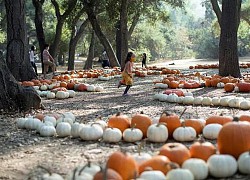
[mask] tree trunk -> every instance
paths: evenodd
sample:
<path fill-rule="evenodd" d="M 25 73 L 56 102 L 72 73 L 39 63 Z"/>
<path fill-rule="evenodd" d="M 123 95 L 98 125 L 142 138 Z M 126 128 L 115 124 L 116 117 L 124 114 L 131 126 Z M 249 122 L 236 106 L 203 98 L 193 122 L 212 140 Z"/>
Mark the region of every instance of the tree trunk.
<path fill-rule="evenodd" d="M 94 57 L 94 53 L 95 45 L 94 47 L 95 43 L 95 33 L 93 30 L 91 37 L 91 43 L 90 43 L 88 56 L 84 66 L 84 69 L 91 69 L 93 68 L 93 64 L 92 66 Z"/>
<path fill-rule="evenodd" d="M 118 60 L 120 64 L 122 64 L 121 53 L 121 24 L 120 26 L 121 21 L 119 20 L 116 25 L 116 55 Z"/>
<path fill-rule="evenodd" d="M 5 0 L 5 4 L 7 17 L 7 54 L 6 59 L 7 65 L 13 76 L 19 81 L 32 80 L 30 79 L 36 78 L 36 75 L 32 67 L 29 59 L 28 50 L 28 46 L 25 17 L 25 1 L 23 0 Z"/>
<path fill-rule="evenodd" d="M 237 44 L 237 34 L 239 23 L 240 12 L 241 6 L 241 0 L 223 0 L 222 3 L 222 8 L 221 23 L 220 21 L 221 26 L 221 30 L 219 48 L 219 75 L 224 76 L 228 76 L 230 75 L 234 77 L 241 77 L 240 69 L 239 66 L 239 62 Z"/>
<path fill-rule="evenodd" d="M 127 14 L 128 4 L 128 0 L 122 0 L 121 2 L 120 13 L 120 17 L 121 37 L 120 35 L 121 39 L 121 69 L 123 69 L 125 65 L 125 61 L 128 51 L 128 31 L 127 24 L 128 18 Z"/>
<path fill-rule="evenodd" d="M 81 25 L 78 31 L 77 31 L 75 27 L 76 25 L 77 24 L 73 25 L 72 24 L 71 33 L 71 37 L 69 45 L 69 53 L 68 66 L 68 70 L 74 70 L 75 63 L 74 62 L 75 58 L 75 54 L 76 46 L 80 38 L 81 38 L 88 23 L 88 19 L 84 21 Z"/>
<path fill-rule="evenodd" d="M 62 51 L 59 51 L 58 60 L 58 64 L 62 66 L 66 65 L 65 64 L 64 55 Z"/>
<path fill-rule="evenodd" d="M 19 84 L 11 73 L 7 66 L 2 53 L 0 53 L 0 105 L 0 109 L 4 111 L 10 112 L 14 112 L 17 110 L 25 112 L 34 108 L 35 109 L 44 108 L 42 104 L 41 103 L 41 99 L 36 90 L 32 87 L 24 87 Z"/>
<path fill-rule="evenodd" d="M 43 26 L 43 11 L 42 7 L 44 3 L 45 0 L 32 0 L 33 4 L 33 5 L 35 8 L 35 19 L 34 19 L 36 30 L 37 39 L 39 43 L 40 54 L 40 58 L 42 66 L 42 75 L 43 73 L 43 57 L 42 55 L 46 41 L 45 40 L 45 36 Z"/>
<path fill-rule="evenodd" d="M 103 33 L 101 28 L 97 20 L 97 18 L 93 10 L 93 6 L 90 1 L 86 0 L 84 0 L 85 10 L 88 16 L 88 18 L 96 35 L 105 49 L 109 58 L 110 64 L 111 67 L 120 66 L 120 65 L 116 57 L 113 49 L 110 43 L 107 38 Z"/>

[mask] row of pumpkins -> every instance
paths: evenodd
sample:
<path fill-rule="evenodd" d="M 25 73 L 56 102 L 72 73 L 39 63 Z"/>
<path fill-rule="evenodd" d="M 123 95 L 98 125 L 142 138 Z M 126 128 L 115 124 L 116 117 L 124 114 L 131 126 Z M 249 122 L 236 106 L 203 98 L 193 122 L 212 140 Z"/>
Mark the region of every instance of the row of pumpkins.
<path fill-rule="evenodd" d="M 250 108 L 250 98 L 246 98 L 238 96 L 230 95 L 232 96 L 214 97 L 200 96 L 194 97 L 192 93 L 190 92 L 184 92 L 180 90 L 166 90 L 165 92 L 161 93 L 156 93 L 153 97 L 154 100 L 158 100 L 162 102 L 177 103 L 187 105 L 194 105 L 213 106 L 221 106 L 225 107 L 238 108 L 244 110 L 249 110 Z M 181 94 L 182 92 L 183 96 L 177 96 Z"/>
<path fill-rule="evenodd" d="M 70 136 L 75 137 L 79 137 L 83 140 L 98 140 L 102 138 L 104 142 L 111 142 L 113 143 L 121 141 L 122 137 L 126 142 L 135 142 L 145 138 L 149 141 L 162 143 L 173 137 L 177 141 L 181 142 L 190 141 L 194 141 L 199 134 L 203 134 L 207 139 L 217 139 L 218 147 L 219 152 L 223 154 L 230 154 L 237 158 L 241 153 L 250 149 L 250 139 L 248 138 L 250 135 L 250 115 L 241 115 L 238 122 L 234 122 L 237 118 L 233 119 L 231 116 L 215 115 L 208 117 L 206 120 L 202 119 L 191 119 L 181 120 L 179 116 L 175 114 L 169 114 L 164 112 L 159 118 L 150 118 L 147 114 L 137 113 L 130 118 L 126 115 L 118 113 L 108 118 L 108 122 L 102 120 L 89 124 L 84 124 L 75 122 L 75 118 L 73 114 L 69 112 L 57 116 L 48 115 L 45 116 L 41 115 L 33 117 L 23 118 L 19 118 L 17 121 L 17 128 L 23 128 L 37 130 L 41 136 L 53 136 L 57 134 L 58 137 L 65 137 Z"/>
<path fill-rule="evenodd" d="M 86 165 L 80 165 L 73 170 L 70 170 L 66 176 L 65 180 L 101 180 L 105 179 L 110 180 L 182 180 L 195 180 L 193 179 L 201 180 L 206 179 L 209 175 L 218 178 L 226 178 L 234 175 L 238 169 L 240 173 L 246 174 L 250 174 L 250 151 L 242 153 L 237 161 L 233 156 L 225 154 L 215 154 L 216 149 L 212 144 L 207 142 L 202 144 L 199 141 L 190 146 L 190 150 L 185 146 L 179 143 L 167 143 L 161 147 L 158 154 L 152 155 L 148 153 L 137 153 L 131 154 L 118 151 L 112 153 L 108 158 L 103 168 L 93 163 L 88 162 Z M 61 175 L 47 171 L 49 172 L 44 174 L 43 175 L 42 179 L 47 180 L 64 180 L 64 179 Z M 199 158 L 200 154 L 206 155 L 206 160 Z"/>
<path fill-rule="evenodd" d="M 194 66 L 189 66 L 189 69 L 214 69 L 219 68 L 219 64 L 208 64 L 200 65 L 202 64 L 198 64 Z M 250 67 L 250 63 L 240 63 L 240 68 L 249 68 Z"/>

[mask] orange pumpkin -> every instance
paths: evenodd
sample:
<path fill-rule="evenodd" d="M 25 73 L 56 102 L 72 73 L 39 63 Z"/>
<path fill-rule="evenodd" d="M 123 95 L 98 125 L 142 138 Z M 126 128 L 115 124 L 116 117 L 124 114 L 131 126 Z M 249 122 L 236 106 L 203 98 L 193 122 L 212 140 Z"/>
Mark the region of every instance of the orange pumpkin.
<path fill-rule="evenodd" d="M 68 88 L 67 87 L 67 83 L 65 82 L 60 82 L 60 87 Z"/>
<path fill-rule="evenodd" d="M 239 92 L 250 92 L 250 83 L 244 82 L 239 82 L 241 83 L 237 83 L 236 86 L 239 88 Z"/>
<path fill-rule="evenodd" d="M 219 152 L 222 154 L 229 154 L 233 156 L 237 159 L 242 153 L 250 150 L 250 123 L 245 121 L 238 121 L 238 118 L 234 118 L 234 122 L 231 122 L 224 125 L 220 131 L 218 135 L 217 143 Z"/>
<path fill-rule="evenodd" d="M 69 81 L 71 82 L 67 83 L 67 89 L 71 90 L 75 89 L 74 88 L 75 83 L 73 81 Z"/>
<path fill-rule="evenodd" d="M 37 113 L 34 117 L 42 121 L 44 119 L 45 115 L 41 113 Z"/>
<path fill-rule="evenodd" d="M 239 120 L 242 121 L 248 121 L 250 124 L 250 114 L 243 114 L 239 116 Z"/>
<path fill-rule="evenodd" d="M 148 168 L 152 168 L 152 170 L 158 170 L 162 172 L 163 174 L 167 174 L 168 171 L 172 169 L 171 168 L 168 164 L 170 163 L 170 160 L 165 156 L 161 155 L 158 155 L 154 156 L 150 159 L 145 161 L 139 165 L 139 172 L 140 174 Z"/>
<path fill-rule="evenodd" d="M 234 90 L 235 86 L 235 84 L 233 83 L 226 83 L 224 86 L 224 90 L 227 92 L 232 92 Z"/>
<path fill-rule="evenodd" d="M 160 123 L 166 123 L 168 129 L 169 137 L 172 137 L 172 135 L 175 129 L 179 127 L 181 127 L 181 122 L 179 116 L 175 114 L 169 114 L 166 112 L 164 112 L 161 116 L 159 120 Z"/>
<path fill-rule="evenodd" d="M 172 89 L 168 89 L 164 91 L 164 94 L 168 94 L 166 95 L 174 93 L 175 94 L 179 96 L 184 96 L 184 92 L 182 90 L 178 89 L 174 89 L 170 90 Z"/>
<path fill-rule="evenodd" d="M 105 171 L 101 171 L 95 174 L 93 178 L 93 180 L 104 180 L 102 179 L 111 180 L 122 180 L 122 178 L 120 174 L 114 170 L 109 168 L 109 169 L 106 170 L 106 173 Z"/>
<path fill-rule="evenodd" d="M 212 155 L 216 153 L 216 149 L 214 145 L 212 143 L 208 142 L 205 141 L 204 138 L 200 138 L 198 142 L 193 143 L 189 148 L 190 154 L 192 158 L 196 158 L 203 159 L 204 161 L 208 161 L 206 160 Z"/>
<path fill-rule="evenodd" d="M 122 115 L 119 111 L 117 114 L 110 117 L 108 121 L 108 126 L 111 127 L 120 129 L 122 133 L 125 129 L 126 129 L 130 127 L 130 122 L 129 118 L 125 115 Z"/>
<path fill-rule="evenodd" d="M 232 122 L 233 118 L 234 117 L 228 116 L 223 116 L 222 114 L 220 115 L 213 115 L 207 118 L 206 121 L 206 126 L 207 124 L 211 124 L 215 123 L 223 125 L 229 122 Z"/>
<path fill-rule="evenodd" d="M 189 127 L 193 127 L 195 130 L 197 134 L 197 135 L 201 134 L 204 127 L 204 125 L 200 120 L 196 119 L 188 119 L 186 120 L 185 121 L 185 126 Z"/>
<path fill-rule="evenodd" d="M 174 80 L 175 81 L 171 81 L 169 85 L 169 87 L 175 89 L 179 87 L 179 82 Z"/>
<path fill-rule="evenodd" d="M 110 168 L 114 170 L 120 174 L 122 178 L 122 179 L 126 180 L 133 179 L 138 173 L 138 166 L 136 163 L 136 162 L 131 155 L 126 154 L 117 151 L 110 155 L 107 162 L 107 168 Z"/>
<path fill-rule="evenodd" d="M 79 84 L 77 90 L 80 91 L 86 91 L 87 90 L 87 86 L 84 84 Z"/>
<path fill-rule="evenodd" d="M 191 157 L 190 153 L 187 147 L 184 145 L 180 143 L 167 143 L 161 147 L 159 151 L 159 155 L 163 155 L 169 158 L 169 160 L 178 164 L 181 166 L 183 162 Z"/>
<path fill-rule="evenodd" d="M 147 136 L 147 132 L 148 128 L 152 123 L 152 122 L 151 118 L 147 115 L 143 114 L 143 112 L 139 113 L 141 114 L 137 114 L 132 117 L 131 122 L 131 127 L 135 127 L 139 129 L 143 132 L 143 137 L 146 137 Z"/>
<path fill-rule="evenodd" d="M 212 78 L 211 81 L 211 86 L 213 87 L 217 87 L 217 85 L 220 81 L 220 79 L 218 78 Z"/>
<path fill-rule="evenodd" d="M 22 84 L 22 86 L 34 86 L 34 82 L 30 81 L 23 81 Z"/>

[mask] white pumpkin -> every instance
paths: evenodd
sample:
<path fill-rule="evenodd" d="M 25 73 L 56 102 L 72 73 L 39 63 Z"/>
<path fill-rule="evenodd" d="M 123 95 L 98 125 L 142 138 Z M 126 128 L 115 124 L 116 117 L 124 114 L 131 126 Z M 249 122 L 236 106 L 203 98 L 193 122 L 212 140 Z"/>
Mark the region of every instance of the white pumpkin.
<path fill-rule="evenodd" d="M 54 136 L 56 134 L 56 130 L 54 126 L 50 126 L 44 125 L 41 127 L 40 128 L 39 132 L 41 136 L 47 137 Z"/>
<path fill-rule="evenodd" d="M 100 139 L 103 135 L 103 130 L 101 126 L 96 124 L 92 124 L 90 125 L 86 125 L 83 127 L 81 129 L 79 133 L 80 138 L 83 140 L 96 140 Z"/>
<path fill-rule="evenodd" d="M 56 96 L 57 95 L 53 92 L 48 92 L 46 96 L 48 99 L 54 99 Z"/>
<path fill-rule="evenodd" d="M 199 96 L 197 97 L 195 97 L 193 103 L 195 105 L 201 105 L 202 103 L 203 97 Z"/>
<path fill-rule="evenodd" d="M 159 99 L 163 93 L 157 93 L 153 95 L 153 99 L 155 100 L 159 100 Z"/>
<path fill-rule="evenodd" d="M 192 96 L 193 98 L 193 93 L 189 91 L 188 91 L 184 92 L 184 94 L 185 98 L 187 96 Z"/>
<path fill-rule="evenodd" d="M 55 83 L 53 83 L 47 86 L 50 91 L 52 89 L 56 86 L 58 85 Z"/>
<path fill-rule="evenodd" d="M 154 88 L 159 89 L 167 89 L 168 87 L 168 85 L 163 83 L 156 83 L 154 86 Z"/>
<path fill-rule="evenodd" d="M 182 169 L 178 168 L 177 169 L 173 169 L 168 172 L 166 176 L 166 180 L 194 180 L 194 176 L 193 175 L 190 171 L 191 170 L 186 169 Z"/>
<path fill-rule="evenodd" d="M 97 92 L 101 92 L 105 89 L 101 86 L 99 85 L 95 87 L 95 91 Z"/>
<path fill-rule="evenodd" d="M 220 88 L 224 88 L 225 84 L 223 82 L 219 82 L 218 84 L 217 82 L 217 87 Z"/>
<path fill-rule="evenodd" d="M 192 105 L 194 100 L 194 97 L 192 96 L 186 96 L 185 98 L 184 96 L 183 103 L 183 104 Z"/>
<path fill-rule="evenodd" d="M 73 113 L 71 112 L 64 112 L 62 115 L 66 118 L 71 118 L 73 122 L 75 122 L 75 118 L 76 119 Z"/>
<path fill-rule="evenodd" d="M 159 123 L 160 124 L 153 124 L 148 127 L 147 133 L 147 137 L 149 141 L 154 142 L 166 142 L 168 138 L 168 131 L 167 127 L 163 124 Z"/>
<path fill-rule="evenodd" d="M 95 90 L 95 86 L 93 85 L 88 85 L 87 87 L 87 91 L 92 92 L 96 91 Z"/>
<path fill-rule="evenodd" d="M 177 98 L 176 102 L 180 104 L 184 103 L 183 102 L 184 97 L 182 96 L 181 96 Z"/>
<path fill-rule="evenodd" d="M 161 171 L 157 170 L 151 170 L 149 171 L 143 171 L 141 174 L 139 178 L 141 178 L 145 180 L 165 180 L 166 178 L 165 176 Z"/>
<path fill-rule="evenodd" d="M 220 104 L 220 97 L 213 97 L 212 100 L 212 105 L 217 106 L 221 105 Z"/>
<path fill-rule="evenodd" d="M 148 154 L 150 153 L 141 152 L 139 153 L 133 153 L 132 156 L 137 163 L 139 165 L 148 160 L 152 158 L 152 155 Z"/>
<path fill-rule="evenodd" d="M 57 91 L 56 94 L 56 98 L 60 99 L 64 99 L 69 97 L 69 93 L 64 91 Z"/>
<path fill-rule="evenodd" d="M 168 101 L 167 100 L 168 95 L 166 94 L 159 94 L 159 101 L 166 102 L 164 101 Z"/>
<path fill-rule="evenodd" d="M 100 125 L 104 131 L 107 127 L 107 125 L 106 121 L 102 120 L 99 120 L 95 121 L 95 123 Z"/>
<path fill-rule="evenodd" d="M 242 153 L 239 157 L 237 162 L 238 162 L 239 171 L 244 174 L 250 174 L 250 151 L 249 151 Z"/>
<path fill-rule="evenodd" d="M 181 126 L 183 127 L 179 127 L 174 130 L 173 134 L 173 138 L 178 141 L 184 142 L 185 141 L 193 141 L 196 137 L 197 134 L 196 133 L 195 129 L 191 127 L 189 127 Z"/>
<path fill-rule="evenodd" d="M 239 108 L 243 110 L 249 110 L 250 108 L 250 101 L 248 100 L 242 100 L 240 103 Z"/>
<path fill-rule="evenodd" d="M 142 139 L 143 135 L 142 131 L 140 129 L 136 128 L 128 128 L 124 130 L 123 133 L 123 137 L 124 141 L 129 142 L 133 142 L 140 141 Z"/>
<path fill-rule="evenodd" d="M 224 96 L 226 97 L 221 97 L 220 100 L 220 105 L 225 107 L 229 106 L 228 105 L 229 100 L 230 100 L 236 96 Z"/>
<path fill-rule="evenodd" d="M 47 85 L 43 84 L 45 85 L 41 85 L 40 88 L 41 91 L 46 91 L 48 89 Z"/>
<path fill-rule="evenodd" d="M 46 121 L 51 122 L 55 127 L 57 123 L 57 122 L 56 118 L 52 116 L 45 116 L 44 118 L 44 122 L 48 122 Z"/>
<path fill-rule="evenodd" d="M 214 123 L 216 124 L 210 124 L 206 125 L 203 129 L 203 136 L 208 139 L 215 140 L 213 139 L 217 139 L 219 133 L 222 127 L 222 125 L 218 124 Z"/>
<path fill-rule="evenodd" d="M 103 140 L 106 142 L 116 143 L 120 141 L 122 138 L 122 134 L 121 130 L 120 130 L 117 128 L 108 128 L 104 130 L 103 135 Z"/>
<path fill-rule="evenodd" d="M 93 180 L 93 176 L 88 173 L 84 172 L 80 172 L 79 168 L 78 167 L 76 168 L 72 171 L 66 176 L 65 180 L 74 180 L 72 179 L 77 180 Z"/>
<path fill-rule="evenodd" d="M 69 123 L 65 122 L 61 122 L 57 124 L 56 128 L 56 132 L 59 138 L 60 137 L 66 137 L 71 135 L 71 125 Z"/>
<path fill-rule="evenodd" d="M 25 123 L 28 118 L 17 118 L 16 123 L 17 123 L 17 127 L 23 129 L 25 128 Z"/>
<path fill-rule="evenodd" d="M 44 180 L 64 180 L 64 178 L 60 175 L 56 173 L 47 173 L 43 175 L 42 178 Z"/>
<path fill-rule="evenodd" d="M 214 177 L 219 178 L 224 178 L 229 177 L 233 175 L 237 172 L 237 162 L 233 156 L 225 154 L 221 154 L 219 155 L 215 154 L 215 155 L 210 156 L 208 160 L 207 161 L 208 166 L 210 174 L 211 175 Z"/>
<path fill-rule="evenodd" d="M 71 98 L 75 97 L 76 94 L 74 90 L 67 90 L 67 91 L 69 94 L 69 98 Z"/>
<path fill-rule="evenodd" d="M 228 101 L 228 106 L 234 108 L 239 108 L 240 106 L 240 104 L 243 99 L 243 98 L 236 97 L 231 99 Z"/>
<path fill-rule="evenodd" d="M 208 97 L 204 97 L 202 101 L 202 105 L 209 106 L 210 106 L 212 102 L 212 98 Z"/>
<path fill-rule="evenodd" d="M 36 90 L 39 90 L 40 88 L 40 86 L 34 86 L 32 87 Z"/>
<path fill-rule="evenodd" d="M 75 138 L 79 137 L 79 133 L 81 129 L 84 125 L 85 124 L 81 124 L 77 122 L 76 121 L 73 125 L 72 123 L 71 130 L 71 135 L 74 139 Z"/>
<path fill-rule="evenodd" d="M 187 169 L 191 171 L 194 177 L 194 179 L 197 179 L 202 180 L 207 178 L 209 172 L 207 163 L 204 160 L 196 158 L 190 158 L 183 162 L 182 167 L 183 169 Z"/>
<path fill-rule="evenodd" d="M 93 176 L 98 172 L 102 170 L 101 169 L 100 166 L 97 165 L 93 163 L 89 162 L 88 163 L 82 166 L 79 166 L 77 169 L 78 175 L 80 171 L 81 172 L 87 173 Z"/>
<path fill-rule="evenodd" d="M 31 117 L 27 117 L 29 118 L 26 120 L 24 125 L 26 129 L 37 130 L 40 126 L 42 123 L 39 119 Z"/>
<path fill-rule="evenodd" d="M 61 118 L 60 118 L 57 120 L 57 124 L 62 122 L 66 122 L 70 124 L 71 125 L 73 125 L 73 120 L 71 118 L 67 117 L 63 117 Z"/>
<path fill-rule="evenodd" d="M 168 102 L 172 103 L 176 103 L 177 101 L 178 95 L 174 94 L 176 93 L 172 93 L 168 95 L 167 100 Z"/>

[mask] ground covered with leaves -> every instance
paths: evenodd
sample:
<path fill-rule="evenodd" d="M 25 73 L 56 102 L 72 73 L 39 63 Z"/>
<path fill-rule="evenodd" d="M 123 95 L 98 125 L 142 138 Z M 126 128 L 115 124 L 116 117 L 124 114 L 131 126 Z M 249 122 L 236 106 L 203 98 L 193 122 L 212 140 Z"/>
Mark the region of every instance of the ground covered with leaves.
<path fill-rule="evenodd" d="M 101 140 L 97 142 L 89 141 L 83 141 L 79 138 L 73 139 L 69 137 L 65 138 L 51 137 L 42 137 L 35 131 L 30 131 L 22 129 L 17 129 L 15 121 L 17 117 L 21 117 L 23 114 L 15 114 L 11 115 L 2 113 L 0 116 L 0 179 L 39 179 L 44 172 L 42 166 L 64 177 L 77 166 L 87 163 L 87 157 L 93 162 L 103 165 L 112 152 L 122 149 L 132 153 L 137 152 L 139 143 L 127 143 L 122 141 L 115 144 L 106 143 Z M 175 112 L 180 115 L 186 106 L 187 110 L 181 118 L 197 117 L 206 119 L 210 115 L 223 113 L 227 115 L 246 113 L 243 111 L 227 108 L 207 106 L 187 106 L 153 100 L 153 94 L 163 90 L 154 89 L 153 81 L 160 77 L 151 75 L 141 78 L 136 77 L 134 80 L 134 85 L 129 92 L 131 96 L 123 97 L 124 87 L 117 89 L 118 77 L 109 81 L 99 81 L 96 79 L 85 79 L 86 83 L 93 84 L 101 84 L 104 88 L 104 92 L 78 92 L 74 98 L 63 100 L 51 100 L 43 99 L 46 110 L 40 110 L 41 113 L 54 112 L 62 113 L 68 111 L 72 112 L 76 117 L 76 122 L 86 123 L 97 120 L 99 118 L 107 120 L 109 116 L 116 114 L 117 112 L 121 112 L 130 116 L 141 111 L 153 118 L 158 118 L 163 111 Z M 199 95 L 212 97 L 217 96 L 225 96 L 224 89 L 210 88 L 199 88 L 192 91 L 195 97 Z M 153 143 L 146 141 L 145 145 L 142 150 L 144 152 L 150 152 L 155 155 L 163 143 Z M 249 179 L 249 177 L 238 174 L 228 179 Z M 208 71 L 208 73 L 216 73 L 217 70 Z M 184 144 L 188 146 L 192 144 L 192 142 Z M 182 70 L 188 72 L 188 68 Z M 173 140 L 169 140 L 166 142 L 173 142 Z M 212 142 L 216 145 L 216 140 Z"/>

